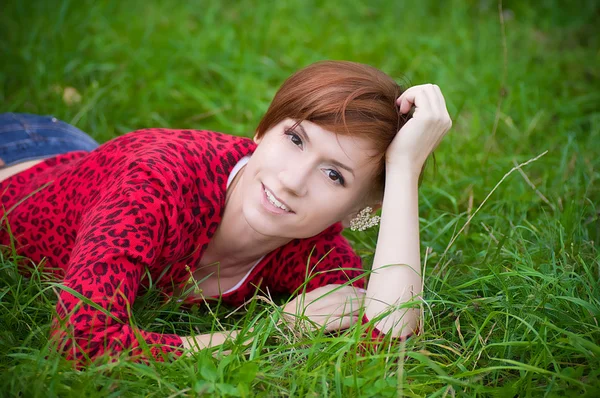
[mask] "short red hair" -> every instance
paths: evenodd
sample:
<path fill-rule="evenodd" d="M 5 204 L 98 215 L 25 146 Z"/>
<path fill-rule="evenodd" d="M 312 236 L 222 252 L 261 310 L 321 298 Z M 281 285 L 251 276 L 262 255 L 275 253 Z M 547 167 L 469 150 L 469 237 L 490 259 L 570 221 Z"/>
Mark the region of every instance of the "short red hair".
<path fill-rule="evenodd" d="M 257 127 L 256 135 L 259 139 L 265 132 L 287 118 L 299 121 L 307 120 L 337 134 L 363 137 L 372 142 L 378 154 L 374 160 L 379 164 L 376 189 L 382 190 L 385 182 L 385 151 L 408 117 L 399 114 L 396 100 L 404 90 L 390 77 L 383 72 L 371 66 L 347 61 L 321 61 L 308 66 L 295 73 L 285 81 L 276 94 L 270 106 Z"/>

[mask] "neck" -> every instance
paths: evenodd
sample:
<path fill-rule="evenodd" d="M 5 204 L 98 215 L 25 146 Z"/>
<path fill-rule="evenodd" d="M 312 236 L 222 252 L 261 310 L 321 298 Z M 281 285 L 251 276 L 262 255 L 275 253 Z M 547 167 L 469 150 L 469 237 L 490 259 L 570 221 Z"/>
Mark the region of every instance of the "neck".
<path fill-rule="evenodd" d="M 224 212 L 221 222 L 210 243 L 211 257 L 221 259 L 222 266 L 235 266 L 253 263 L 266 254 L 288 243 L 292 239 L 262 235 L 255 230 L 247 223 L 242 211 L 243 200 L 239 187 L 244 174 L 245 166 L 237 174 L 227 190 Z"/>

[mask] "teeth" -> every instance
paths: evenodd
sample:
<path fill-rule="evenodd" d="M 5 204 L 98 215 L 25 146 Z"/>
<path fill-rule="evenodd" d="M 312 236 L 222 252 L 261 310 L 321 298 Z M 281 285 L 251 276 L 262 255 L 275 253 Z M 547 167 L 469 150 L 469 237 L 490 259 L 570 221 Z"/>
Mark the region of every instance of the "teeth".
<path fill-rule="evenodd" d="M 288 212 L 290 211 L 287 207 L 275 198 L 267 189 L 264 190 L 266 194 L 268 199 L 271 203 L 277 207 L 282 209 Z"/>

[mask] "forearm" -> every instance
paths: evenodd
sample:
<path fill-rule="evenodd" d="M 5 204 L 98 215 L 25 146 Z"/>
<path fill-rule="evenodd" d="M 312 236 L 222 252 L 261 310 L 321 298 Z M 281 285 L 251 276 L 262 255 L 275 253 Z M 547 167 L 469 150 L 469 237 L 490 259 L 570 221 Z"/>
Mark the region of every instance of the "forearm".
<path fill-rule="evenodd" d="M 380 227 L 373 265 L 367 289 L 366 315 L 369 319 L 373 319 L 383 312 L 389 312 L 390 307 L 406 302 L 421 294 L 421 281 L 418 206 L 418 172 L 413 172 L 410 168 L 388 167 L 386 174 L 386 186 L 384 194 Z M 406 308 L 393 311 L 376 325 L 381 332 L 403 337 L 413 332 L 418 324 L 419 310 Z"/>

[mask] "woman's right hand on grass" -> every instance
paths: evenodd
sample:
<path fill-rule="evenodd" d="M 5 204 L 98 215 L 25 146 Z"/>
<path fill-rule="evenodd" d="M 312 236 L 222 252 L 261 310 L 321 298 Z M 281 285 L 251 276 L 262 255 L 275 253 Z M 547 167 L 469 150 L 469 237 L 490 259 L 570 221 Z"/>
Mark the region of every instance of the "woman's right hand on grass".
<path fill-rule="evenodd" d="M 284 317 L 288 323 L 293 326 L 301 326 L 305 328 L 313 329 L 324 328 L 325 331 L 331 331 L 345 329 L 350 327 L 357 322 L 360 310 L 364 304 L 365 290 L 349 286 L 344 286 L 333 284 L 320 287 L 308 293 L 301 294 L 285 305 L 284 310 Z"/>

